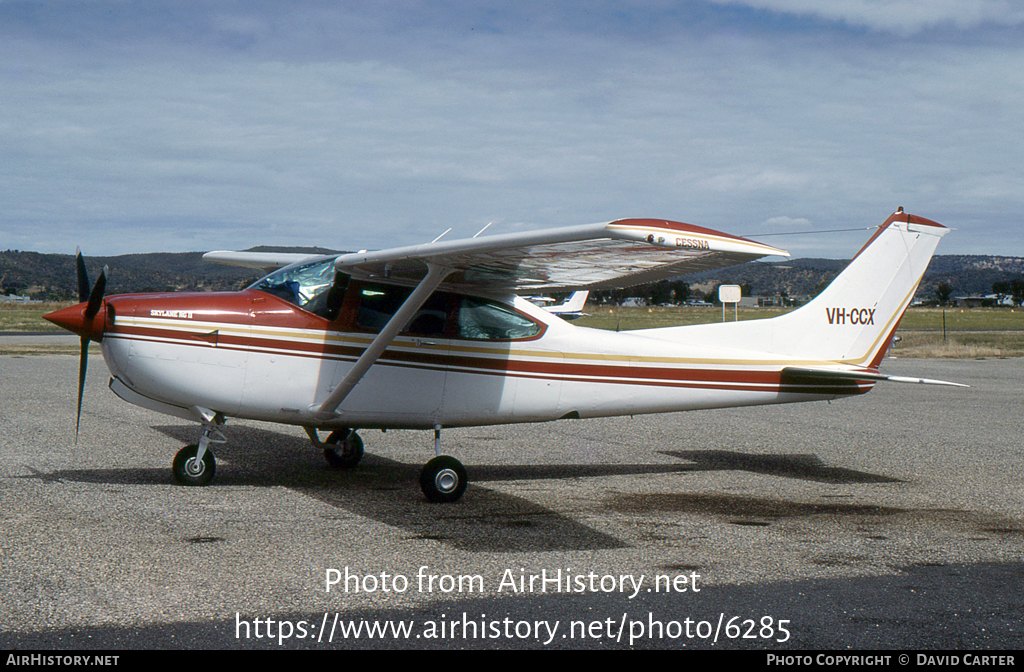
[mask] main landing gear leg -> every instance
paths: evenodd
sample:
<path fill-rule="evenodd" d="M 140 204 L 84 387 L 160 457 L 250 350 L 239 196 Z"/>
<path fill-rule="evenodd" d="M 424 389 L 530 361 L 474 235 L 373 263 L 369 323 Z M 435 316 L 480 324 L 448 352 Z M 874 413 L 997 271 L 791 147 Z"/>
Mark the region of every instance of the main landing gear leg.
<path fill-rule="evenodd" d="M 320 441 L 316 428 L 306 426 L 305 429 L 314 447 L 323 449 L 324 458 L 332 468 L 341 469 L 350 469 L 355 467 L 364 455 L 364 446 L 361 438 L 354 429 L 345 428 L 331 432 L 326 441 Z"/>
<path fill-rule="evenodd" d="M 203 431 L 198 443 L 186 446 L 177 453 L 172 464 L 172 472 L 175 479 L 179 484 L 190 486 L 204 486 L 211 482 L 215 474 L 216 465 L 214 453 L 207 447 L 212 443 L 219 444 L 227 443 L 227 439 L 220 430 L 226 420 L 223 415 L 209 410 L 196 407 L 195 410 L 203 422 Z"/>
<path fill-rule="evenodd" d="M 420 483 L 422 491 L 430 502 L 439 503 L 448 503 L 457 501 L 464 493 L 468 483 L 467 474 L 462 464 L 454 457 L 440 454 L 440 425 L 436 425 L 434 429 L 435 443 L 435 457 L 428 462 L 423 468 L 420 475 Z"/>

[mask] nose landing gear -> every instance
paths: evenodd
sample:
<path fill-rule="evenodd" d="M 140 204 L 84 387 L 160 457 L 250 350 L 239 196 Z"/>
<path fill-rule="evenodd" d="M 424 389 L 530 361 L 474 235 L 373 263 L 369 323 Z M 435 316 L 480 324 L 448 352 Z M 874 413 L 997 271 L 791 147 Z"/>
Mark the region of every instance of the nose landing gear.
<path fill-rule="evenodd" d="M 200 447 L 196 444 L 191 444 L 181 449 L 176 455 L 172 464 L 172 472 L 175 479 L 179 484 L 190 486 L 203 486 L 211 482 L 214 476 L 216 466 L 214 453 L 207 449 L 200 458 L 198 454 Z"/>
<path fill-rule="evenodd" d="M 175 480 L 180 484 L 188 486 L 204 486 L 210 483 L 215 475 L 216 465 L 214 453 L 208 449 L 210 443 L 223 444 L 228 440 L 220 430 L 225 421 L 224 415 L 197 407 L 192 407 L 203 423 L 203 431 L 198 444 L 192 444 L 184 447 L 176 455 L 172 463 L 172 473 Z"/>

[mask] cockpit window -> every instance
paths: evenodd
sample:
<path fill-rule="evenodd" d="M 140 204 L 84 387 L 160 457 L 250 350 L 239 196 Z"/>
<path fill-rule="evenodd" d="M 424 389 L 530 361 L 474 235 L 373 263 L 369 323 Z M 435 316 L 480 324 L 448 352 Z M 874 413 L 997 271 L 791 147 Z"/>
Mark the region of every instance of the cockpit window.
<path fill-rule="evenodd" d="M 332 319 L 336 316 L 347 285 L 348 275 L 335 273 L 333 257 L 284 267 L 251 285 L 250 289 L 258 290 L 281 298 L 307 311 Z"/>

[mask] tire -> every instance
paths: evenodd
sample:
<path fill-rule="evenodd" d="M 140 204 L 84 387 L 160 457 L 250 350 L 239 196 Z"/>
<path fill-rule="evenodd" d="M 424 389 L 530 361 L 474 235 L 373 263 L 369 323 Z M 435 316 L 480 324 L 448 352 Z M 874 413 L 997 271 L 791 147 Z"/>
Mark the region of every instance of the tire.
<path fill-rule="evenodd" d="M 198 452 L 198 445 L 193 444 L 184 447 L 176 455 L 172 464 L 172 472 L 175 480 L 180 484 L 188 486 L 205 486 L 211 482 L 215 474 L 216 465 L 215 456 L 208 448 L 201 462 L 197 462 L 195 458 Z"/>
<path fill-rule="evenodd" d="M 428 501 L 435 503 L 450 503 L 459 500 L 465 491 L 468 484 L 468 478 L 464 467 L 458 460 L 450 456 L 439 456 L 432 459 L 423 467 L 420 477 L 421 488 Z"/>
<path fill-rule="evenodd" d="M 331 446 L 324 449 L 324 456 L 331 468 L 340 469 L 350 469 L 355 467 L 360 461 L 364 454 L 364 447 L 362 439 L 355 431 L 338 430 L 331 433 L 325 443 Z"/>

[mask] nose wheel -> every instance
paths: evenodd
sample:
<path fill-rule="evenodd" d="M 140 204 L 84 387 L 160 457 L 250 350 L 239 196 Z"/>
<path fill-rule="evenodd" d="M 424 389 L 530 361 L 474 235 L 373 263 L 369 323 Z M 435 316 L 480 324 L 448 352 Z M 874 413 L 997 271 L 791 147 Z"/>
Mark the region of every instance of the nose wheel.
<path fill-rule="evenodd" d="M 191 486 L 204 486 L 210 483 L 214 477 L 216 466 L 215 456 L 209 448 L 210 443 L 219 444 L 226 443 L 227 439 L 219 429 L 224 423 L 224 415 L 197 406 L 192 408 L 203 424 L 203 430 L 198 444 L 187 445 L 177 453 L 172 463 L 172 473 L 175 481 L 182 485 Z"/>

